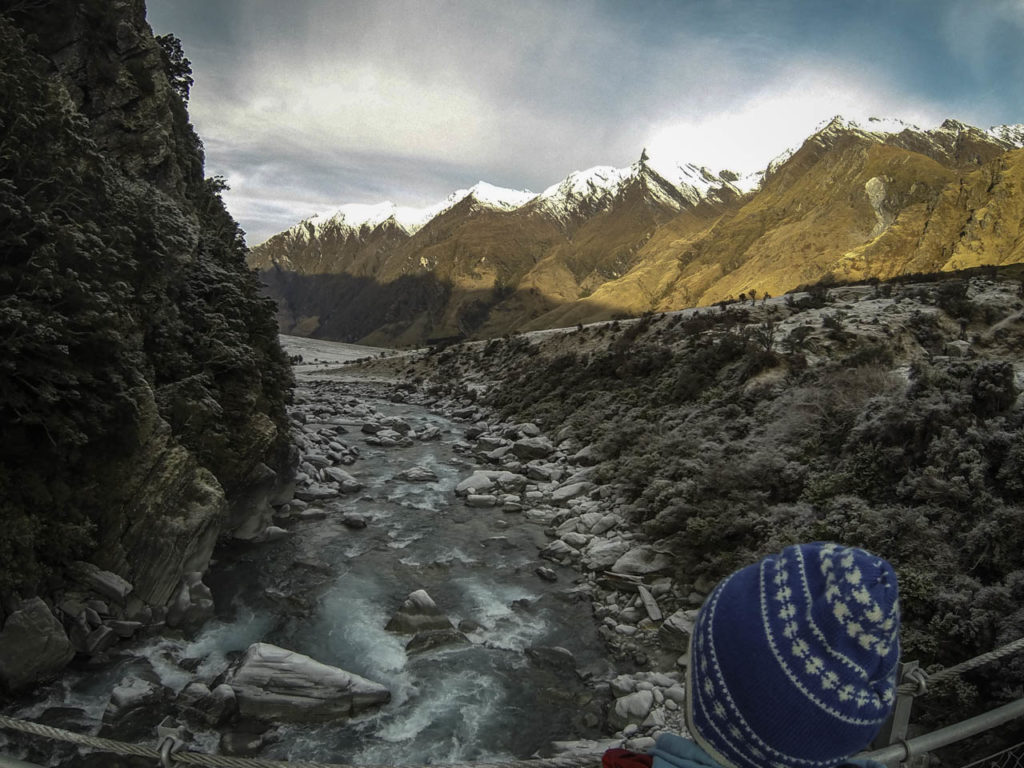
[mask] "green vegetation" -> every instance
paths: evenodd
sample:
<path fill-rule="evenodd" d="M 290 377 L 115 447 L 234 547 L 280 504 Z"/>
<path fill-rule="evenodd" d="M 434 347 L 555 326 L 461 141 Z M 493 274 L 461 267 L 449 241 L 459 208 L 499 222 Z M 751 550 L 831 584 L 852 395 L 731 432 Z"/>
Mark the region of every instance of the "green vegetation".
<path fill-rule="evenodd" d="M 160 44 L 164 59 L 166 73 L 170 84 L 186 104 L 188 101 L 191 87 L 194 83 L 192 76 L 191 62 L 184 54 L 180 39 L 171 33 L 154 37 L 156 41 Z"/>
<path fill-rule="evenodd" d="M 244 265 L 244 237 L 220 201 L 220 180 L 189 182 L 183 198 L 172 197 L 144 181 L 127 176 L 96 148 L 88 122 L 72 109 L 60 83 L 44 75 L 48 68 L 9 19 L 0 15 L 0 292 L 0 336 L 5 351 L 0 359 L 0 492 L 4 523 L 0 530 L 0 591 L 38 589 L 70 559 L 88 555 L 100 531 L 118 530 L 129 513 L 119 487 L 135 453 L 154 430 L 153 405 L 178 439 L 231 491 L 251 462 L 261 420 L 285 425 L 284 405 L 290 390 L 290 370 L 277 342 L 272 303 L 260 297 L 257 281 Z M 181 108 L 174 129 L 180 145 L 195 148 L 185 163 L 201 166 L 200 146 Z"/>

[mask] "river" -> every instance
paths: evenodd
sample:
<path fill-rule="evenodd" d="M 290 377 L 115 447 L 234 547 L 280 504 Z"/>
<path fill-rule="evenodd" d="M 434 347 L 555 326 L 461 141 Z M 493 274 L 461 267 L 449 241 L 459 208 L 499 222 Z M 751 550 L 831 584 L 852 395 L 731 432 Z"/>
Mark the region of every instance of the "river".
<path fill-rule="evenodd" d="M 213 590 L 218 614 L 195 637 L 158 636 L 119 647 L 115 661 L 97 668 L 72 670 L 22 708 L 18 715 L 61 725 L 99 723 L 113 687 L 126 677 L 154 674 L 171 695 L 195 679 L 212 685 L 238 653 L 257 640 L 282 646 L 388 686 L 392 701 L 376 711 L 342 722 L 274 726 L 260 737 L 259 756 L 278 759 L 391 764 L 463 761 L 529 755 L 556 738 L 599 737 L 601 703 L 589 681 L 613 675 L 587 601 L 576 592 L 573 571 L 544 562 L 558 574 L 554 583 L 538 577 L 538 551 L 547 541 L 542 524 L 521 513 L 468 507 L 454 495 L 455 485 L 475 467 L 458 449 L 465 426 L 419 406 L 377 398 L 361 384 L 351 392 L 338 383 L 313 390 L 313 379 L 303 378 L 295 410 L 351 421 L 341 440 L 359 450 L 359 460 L 347 468 L 365 488 L 314 504 L 326 514 L 279 520 L 289 535 L 261 544 L 235 544 L 221 551 L 205 580 Z M 411 592 L 423 588 L 471 642 L 410 654 L 404 648 L 410 637 L 384 631 L 385 624 Z M 373 446 L 358 428 L 361 413 L 399 418 L 417 430 L 432 424 L 441 437 L 396 447 Z M 215 752 L 220 732 L 196 730 L 196 748 Z M 418 483 L 397 476 L 411 467 L 426 467 L 437 479 Z M 366 520 L 366 528 L 354 529 L 343 522 L 353 512 Z M 128 738 L 139 734 L 116 732 L 104 735 Z"/>

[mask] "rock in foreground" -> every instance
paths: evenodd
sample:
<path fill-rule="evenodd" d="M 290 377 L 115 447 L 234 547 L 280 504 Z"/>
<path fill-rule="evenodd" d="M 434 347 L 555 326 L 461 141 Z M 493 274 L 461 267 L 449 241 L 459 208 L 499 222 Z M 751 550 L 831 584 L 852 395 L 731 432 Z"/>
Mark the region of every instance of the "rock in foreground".
<path fill-rule="evenodd" d="M 338 668 L 316 661 L 305 655 L 265 643 L 254 643 L 228 672 L 225 682 L 234 690 L 240 715 L 274 721 L 309 721 L 351 716 L 390 701 L 390 692 L 384 686 Z"/>
<path fill-rule="evenodd" d="M 74 651 L 62 627 L 41 598 L 33 598 L 24 602 L 21 607 L 9 617 L 0 634 L 0 687 L 5 687 L 12 691 L 27 687 L 37 680 L 53 675 L 63 668 L 73 657 Z"/>

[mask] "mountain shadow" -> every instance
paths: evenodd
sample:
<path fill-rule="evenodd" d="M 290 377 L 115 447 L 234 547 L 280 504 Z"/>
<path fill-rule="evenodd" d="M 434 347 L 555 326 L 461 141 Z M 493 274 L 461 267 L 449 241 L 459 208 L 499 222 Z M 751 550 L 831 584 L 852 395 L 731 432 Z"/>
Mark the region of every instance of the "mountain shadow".
<path fill-rule="evenodd" d="M 490 289 L 465 290 L 430 273 L 402 276 L 388 283 L 379 283 L 371 278 L 342 274 L 303 275 L 276 267 L 259 273 L 266 294 L 278 303 L 278 326 L 282 333 L 334 341 L 382 346 L 422 345 L 444 340 L 498 337 L 507 333 L 629 317 L 638 314 L 628 306 L 594 300 L 561 301 L 532 288 L 513 289 L 497 285 Z"/>

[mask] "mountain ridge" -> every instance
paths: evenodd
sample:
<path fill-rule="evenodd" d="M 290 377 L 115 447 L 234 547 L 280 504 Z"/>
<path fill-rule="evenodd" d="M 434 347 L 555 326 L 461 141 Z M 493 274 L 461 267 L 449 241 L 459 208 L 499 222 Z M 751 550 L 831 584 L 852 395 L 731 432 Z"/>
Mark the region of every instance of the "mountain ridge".
<path fill-rule="evenodd" d="M 356 219 L 350 226 L 358 230 L 368 225 L 374 228 L 392 219 L 410 234 L 414 234 L 432 218 L 441 214 L 468 196 L 475 195 L 482 204 L 506 210 L 512 210 L 534 203 L 542 205 L 555 197 L 584 196 L 583 184 L 589 186 L 592 195 L 613 189 L 641 163 L 654 168 L 644 149 L 639 162 L 622 168 L 606 165 L 599 165 L 571 172 L 561 180 L 550 185 L 539 193 L 497 186 L 481 180 L 471 187 L 454 191 L 443 201 L 420 207 L 398 205 L 390 200 L 377 203 L 346 203 L 303 219 L 285 231 L 311 224 L 322 225 L 334 219 L 344 220 L 348 215 Z M 1005 144 L 1007 148 L 1024 148 L 1024 124 L 1005 124 L 982 129 L 948 118 L 936 129 L 924 129 L 896 118 L 870 118 L 862 122 L 837 115 L 819 125 L 809 138 L 834 132 L 837 127 L 847 131 L 859 131 L 867 134 L 893 136 L 905 131 L 927 135 L 943 132 L 950 133 L 958 129 L 982 132 L 990 138 Z M 786 149 L 770 161 L 764 169 L 746 173 L 723 169 L 717 177 L 742 193 L 753 192 L 760 184 L 760 180 L 793 154 L 796 149 Z M 707 167 L 679 160 L 666 161 L 661 159 L 659 167 L 675 166 L 684 171 L 690 179 L 703 181 L 707 190 L 715 176 Z M 498 202 L 502 194 L 521 198 L 518 204 Z M 653 170 L 665 179 L 670 179 L 672 175 Z M 480 198 L 480 191 L 488 196 Z"/>
<path fill-rule="evenodd" d="M 935 213 L 948 185 L 983 183 L 974 172 L 1024 147 L 1024 125 L 1003 125 L 983 130 L 950 119 L 930 130 L 897 120 L 854 121 L 838 116 L 822 123 L 797 149 L 784 151 L 759 172 L 744 175 L 643 154 L 628 167 L 599 166 L 574 172 L 537 194 L 521 192 L 501 206 L 468 193 L 411 232 L 390 217 L 367 231 L 350 232 L 343 248 L 333 245 L 328 225 L 303 224 L 309 241 L 298 245 L 280 233 L 250 251 L 249 265 L 260 270 L 271 296 L 290 306 L 291 320 L 282 318 L 281 330 L 376 344 L 421 343 L 432 337 L 498 335 L 510 331 L 713 303 L 744 293 L 775 294 L 827 277 L 893 275 L 915 266 L 942 269 L 958 264 L 1001 263 L 1018 258 L 1018 246 L 987 234 L 975 245 L 936 242 L 936 230 L 948 239 L 960 237 L 935 216 L 971 217 L 949 200 Z M 435 303 L 414 313 L 394 306 L 372 333 L 357 336 L 346 327 L 345 307 L 331 302 L 321 289 L 302 288 L 285 273 L 305 276 L 342 275 L 370 279 L 369 291 L 413 275 L 437 283 Z M 987 207 L 994 188 L 967 196 L 974 211 Z M 1000 199 L 1019 195 L 1012 183 L 999 188 Z M 1016 208 L 996 201 L 995 206 L 1015 217 Z M 1005 233 L 1017 225 L 999 223 Z M 984 232 L 975 226 L 971 238 Z"/>

